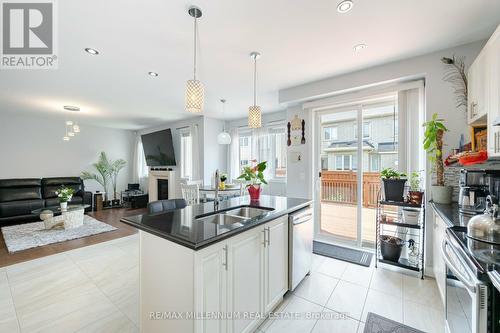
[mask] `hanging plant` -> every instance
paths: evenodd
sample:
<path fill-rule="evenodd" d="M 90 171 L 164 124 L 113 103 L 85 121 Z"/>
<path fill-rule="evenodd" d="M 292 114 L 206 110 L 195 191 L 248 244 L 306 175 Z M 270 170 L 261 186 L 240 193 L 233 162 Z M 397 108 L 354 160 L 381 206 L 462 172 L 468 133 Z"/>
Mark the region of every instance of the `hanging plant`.
<path fill-rule="evenodd" d="M 464 107 L 467 113 L 468 95 L 468 83 L 466 74 L 465 69 L 465 56 L 457 57 L 454 54 L 451 58 L 447 57 L 441 58 L 441 61 L 445 64 L 446 68 L 443 78 L 444 81 L 451 83 L 454 89 L 456 104 L 456 108 Z"/>

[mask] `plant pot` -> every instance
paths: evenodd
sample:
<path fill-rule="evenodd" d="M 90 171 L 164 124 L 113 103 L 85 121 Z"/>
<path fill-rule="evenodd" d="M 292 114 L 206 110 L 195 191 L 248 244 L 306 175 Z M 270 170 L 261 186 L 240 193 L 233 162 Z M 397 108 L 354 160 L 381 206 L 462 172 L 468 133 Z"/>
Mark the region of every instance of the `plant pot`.
<path fill-rule="evenodd" d="M 113 199 L 112 202 L 112 206 L 119 206 L 120 204 L 120 199 Z"/>
<path fill-rule="evenodd" d="M 226 186 L 225 181 L 221 181 L 219 185 L 219 189 L 221 190 L 225 190 Z"/>
<path fill-rule="evenodd" d="M 415 204 L 421 205 L 423 197 L 423 192 L 419 191 L 409 191 L 409 199 L 410 203 Z"/>
<path fill-rule="evenodd" d="M 61 211 L 67 211 L 68 202 L 60 202 L 60 205 Z"/>
<path fill-rule="evenodd" d="M 260 198 L 260 194 L 262 190 L 263 189 L 259 186 L 261 185 L 250 185 L 248 188 L 249 196 L 250 194 L 251 201 L 258 201 Z"/>
<path fill-rule="evenodd" d="M 431 190 L 432 198 L 433 202 L 441 204 L 450 204 L 452 201 L 452 194 L 453 188 L 450 186 L 443 186 L 433 185 L 431 186 Z"/>
<path fill-rule="evenodd" d="M 404 188 L 406 181 L 406 179 L 383 179 L 384 190 L 385 198 L 386 201 L 391 201 L 402 202 L 403 200 Z"/>
<path fill-rule="evenodd" d="M 111 205 L 111 200 L 107 200 L 103 201 L 103 207 L 110 207 Z"/>
<path fill-rule="evenodd" d="M 404 242 L 401 238 L 385 235 L 380 235 L 380 242 L 381 254 L 384 260 L 392 261 L 394 262 L 398 262 L 401 254 Z"/>

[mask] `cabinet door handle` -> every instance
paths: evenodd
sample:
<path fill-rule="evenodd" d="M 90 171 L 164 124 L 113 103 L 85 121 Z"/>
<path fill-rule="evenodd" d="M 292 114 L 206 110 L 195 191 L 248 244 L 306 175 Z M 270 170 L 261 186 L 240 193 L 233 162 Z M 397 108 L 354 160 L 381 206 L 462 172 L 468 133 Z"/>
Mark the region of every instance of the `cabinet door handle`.
<path fill-rule="evenodd" d="M 262 244 L 264 245 L 264 249 L 265 248 L 267 243 L 265 242 L 267 242 L 266 239 L 266 228 L 263 229 L 265 230 L 262 230 L 263 235 L 264 239 Z"/>
<path fill-rule="evenodd" d="M 267 237 L 267 243 L 269 247 L 270 245 L 270 227 L 267 227 L 268 236 Z"/>
<path fill-rule="evenodd" d="M 224 258 L 223 267 L 224 265 L 226 272 L 228 269 L 228 245 L 225 245 L 223 248 L 224 254 Z"/>

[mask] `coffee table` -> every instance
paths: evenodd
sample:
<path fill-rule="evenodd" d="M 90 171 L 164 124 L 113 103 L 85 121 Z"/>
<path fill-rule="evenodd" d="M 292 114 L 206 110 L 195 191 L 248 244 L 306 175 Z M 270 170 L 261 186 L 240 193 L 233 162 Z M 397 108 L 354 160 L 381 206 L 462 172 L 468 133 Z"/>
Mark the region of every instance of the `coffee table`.
<path fill-rule="evenodd" d="M 51 206 L 38 209 L 32 211 L 31 213 L 40 216 L 40 218 L 44 223 L 45 229 L 62 228 L 67 229 L 71 229 L 76 228 L 83 225 L 84 217 L 84 212 L 86 208 L 90 207 L 90 205 L 84 204 L 78 204 L 74 205 L 68 205 L 66 210 L 62 211 L 60 206 Z"/>

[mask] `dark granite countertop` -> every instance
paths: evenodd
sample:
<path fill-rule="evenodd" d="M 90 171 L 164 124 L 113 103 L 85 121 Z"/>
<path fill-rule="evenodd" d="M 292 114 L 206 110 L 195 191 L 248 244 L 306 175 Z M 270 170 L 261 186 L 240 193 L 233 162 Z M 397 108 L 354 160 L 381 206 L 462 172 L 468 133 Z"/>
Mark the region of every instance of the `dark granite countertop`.
<path fill-rule="evenodd" d="M 232 229 L 228 229 L 207 220 L 197 220 L 198 217 L 202 217 L 214 213 L 214 203 L 212 202 L 188 206 L 182 209 L 175 210 L 161 213 L 140 215 L 121 218 L 121 221 L 139 229 L 195 250 L 200 249 L 272 220 L 310 205 L 312 201 L 307 199 L 291 198 L 275 196 L 261 195 L 260 201 L 252 202 L 248 196 L 243 197 L 233 198 L 220 202 L 218 211 L 225 211 L 242 206 L 248 206 L 258 208 L 273 209 L 256 217 L 243 221 L 241 226 Z"/>
<path fill-rule="evenodd" d="M 466 228 L 467 224 L 469 220 L 473 215 L 460 214 L 458 203 L 455 202 L 450 204 L 441 204 L 430 201 L 429 203 L 436 213 L 441 217 L 448 227 L 459 227 Z"/>

